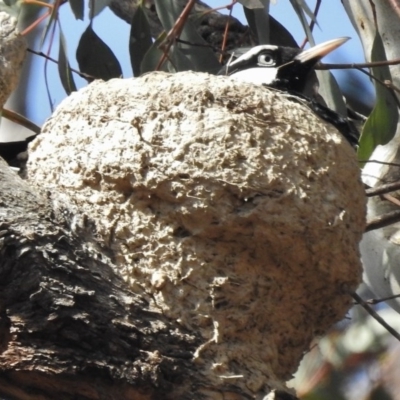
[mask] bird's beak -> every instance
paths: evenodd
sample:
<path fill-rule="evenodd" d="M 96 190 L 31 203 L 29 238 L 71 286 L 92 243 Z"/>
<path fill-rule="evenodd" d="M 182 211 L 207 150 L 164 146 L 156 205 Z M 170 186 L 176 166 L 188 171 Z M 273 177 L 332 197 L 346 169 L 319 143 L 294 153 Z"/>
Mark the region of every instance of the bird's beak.
<path fill-rule="evenodd" d="M 339 47 L 350 39 L 349 37 L 343 37 L 324 42 L 302 52 L 293 59 L 302 63 L 306 63 L 312 61 L 316 63 L 318 61 L 332 51 Z"/>

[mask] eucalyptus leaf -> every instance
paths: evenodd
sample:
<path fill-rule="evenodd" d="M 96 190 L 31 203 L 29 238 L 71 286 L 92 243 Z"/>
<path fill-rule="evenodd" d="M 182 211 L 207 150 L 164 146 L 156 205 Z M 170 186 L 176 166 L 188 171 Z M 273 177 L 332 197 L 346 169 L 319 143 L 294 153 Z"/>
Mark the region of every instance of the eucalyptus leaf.
<path fill-rule="evenodd" d="M 399 118 L 398 106 L 393 92 L 380 83 L 375 81 L 374 83 L 376 91 L 376 103 L 372 112 L 368 118 L 363 128 L 359 146 L 358 156 L 360 160 L 364 160 L 368 159 L 377 145 L 383 145 L 388 143 L 395 135 Z M 378 31 L 376 33 L 371 52 L 371 61 L 384 61 L 387 59 L 382 39 Z M 388 66 L 371 69 L 373 76 L 382 82 L 386 80 L 392 81 L 391 73 Z"/>
<path fill-rule="evenodd" d="M 300 1 L 295 0 L 290 0 L 291 4 L 297 15 L 300 21 L 304 31 L 310 44 L 310 45 L 314 46 L 315 42 L 311 31 L 302 6 Z"/>
<path fill-rule="evenodd" d="M 68 95 L 77 90 L 76 87 L 68 60 L 67 55 L 65 40 L 63 33 L 60 28 L 59 37 L 59 47 L 58 64 L 58 68 L 60 79 L 64 89 Z"/>
<path fill-rule="evenodd" d="M 248 7 L 244 7 L 244 13 L 249 24 L 249 26 L 253 34 L 258 40 L 258 44 L 270 44 L 270 26 L 269 5 L 269 0 L 267 0 L 262 8 L 255 8 L 251 9 Z"/>
<path fill-rule="evenodd" d="M 213 50 L 209 46 L 207 42 L 199 35 L 191 20 L 189 18 L 185 23 L 180 38 L 190 44 L 177 43 L 174 49 L 178 48 L 180 53 L 175 55 L 170 56 L 176 61 L 180 60 L 176 66 L 179 71 L 184 70 L 179 68 L 188 68 L 189 63 L 183 62 L 182 54 L 190 60 L 191 65 L 191 69 L 204 72 L 217 73 L 220 68 L 220 65 Z M 158 15 L 163 26 L 166 31 L 170 31 L 172 29 L 180 15 L 182 10 L 177 0 L 155 0 L 155 3 Z"/>
<path fill-rule="evenodd" d="M 76 56 L 80 70 L 96 79 L 108 80 L 112 78 L 122 77 L 122 69 L 117 59 L 111 50 L 97 35 L 93 30 L 90 23 L 88 27 L 81 37 L 77 49 Z"/>
<path fill-rule="evenodd" d="M 175 71 L 170 71 L 172 72 L 185 71 L 192 70 L 196 70 L 195 66 L 194 66 L 189 57 L 186 56 L 177 45 L 172 45 L 169 54 Z"/>
<path fill-rule="evenodd" d="M 298 6 L 302 8 L 303 10 L 311 20 L 313 20 L 317 25 L 317 21 L 315 16 L 313 12 L 309 7 L 306 1 L 304 0 L 294 0 L 294 2 L 296 2 Z"/>
<path fill-rule="evenodd" d="M 49 18 L 48 19 L 45 27 L 42 34 L 40 42 L 39 48 L 42 48 L 45 41 L 50 30 L 50 28 L 54 28 L 54 25 L 56 21 L 56 17 L 58 12 L 58 7 L 59 7 L 56 3 L 53 7 L 52 11 Z"/>
<path fill-rule="evenodd" d="M 181 52 L 189 59 L 193 66 L 193 70 L 212 73 L 216 73 L 220 70 L 221 66 L 214 52 L 205 40 L 199 35 L 191 21 L 189 19 L 185 24 L 183 31 L 180 37 L 181 39 L 193 44 L 195 45 L 191 45 L 179 43 L 178 46 Z"/>
<path fill-rule="evenodd" d="M 105 8 L 109 6 L 111 2 L 111 0 L 91 0 L 93 1 L 89 1 L 89 5 L 90 13 L 91 18 L 92 18 L 100 14 L 104 9 Z"/>
<path fill-rule="evenodd" d="M 143 58 L 141 63 L 140 68 L 142 74 L 153 71 L 155 71 L 161 60 L 163 56 L 163 52 L 159 48 L 160 44 L 164 41 L 166 37 L 166 33 L 164 31 L 155 41 L 145 54 Z M 169 61 L 165 61 L 158 70 L 166 71 L 170 71 Z"/>
<path fill-rule="evenodd" d="M 146 54 L 152 45 L 153 41 L 151 36 L 149 23 L 145 12 L 141 3 L 137 8 L 133 16 L 131 23 L 131 27 L 129 41 L 129 49 L 131 64 L 133 70 L 134 76 L 138 76 L 142 73 L 141 68 L 141 64 Z"/>
<path fill-rule="evenodd" d="M 85 19 L 84 18 L 84 0 L 69 0 L 69 3 L 72 11 L 76 19 L 81 20 Z"/>
<path fill-rule="evenodd" d="M 171 30 L 180 14 L 182 10 L 178 6 L 174 0 L 156 0 L 154 1 L 156 8 L 157 14 L 160 20 L 162 25 L 167 32 Z"/>
<path fill-rule="evenodd" d="M 266 1 L 265 0 L 238 0 L 238 2 L 248 9 L 264 9 Z M 268 4 L 269 2 L 269 0 L 267 0 Z"/>
<path fill-rule="evenodd" d="M 347 107 L 343 98 L 343 95 L 337 82 L 333 74 L 329 71 L 316 71 L 319 83 L 319 93 L 323 98 L 329 108 L 335 111 L 342 116 L 347 117 Z"/>

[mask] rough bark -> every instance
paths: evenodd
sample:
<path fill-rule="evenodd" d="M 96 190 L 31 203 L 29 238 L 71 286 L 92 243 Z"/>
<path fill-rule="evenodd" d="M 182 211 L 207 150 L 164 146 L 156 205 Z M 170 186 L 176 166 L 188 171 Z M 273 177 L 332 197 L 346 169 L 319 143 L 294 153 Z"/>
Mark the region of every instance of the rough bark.
<path fill-rule="evenodd" d="M 148 309 L 149 298 L 133 294 L 111 268 L 112 263 L 102 249 L 86 236 L 74 235 L 68 227 L 70 215 L 55 213 L 44 194 L 40 194 L 12 172 L 4 161 L 0 162 L 0 396 L 16 399 L 91 399 L 106 398 L 113 399 L 186 398 L 179 393 L 188 385 L 201 384 L 195 377 L 195 368 L 190 361 L 191 355 L 201 342 L 195 334 L 189 334 L 172 321 L 168 322 L 162 314 Z M 15 33 L 16 21 L 7 14 L 0 12 L 0 52 L 3 61 L 0 73 L 1 106 L 15 87 L 25 54 L 26 44 L 25 39 Z"/>
<path fill-rule="evenodd" d="M 189 379 L 193 382 L 192 368 L 185 367 L 200 339 L 186 333 L 178 326 L 173 327 L 159 312 L 150 312 L 145 298 L 128 291 L 123 281 L 116 276 L 104 254 L 70 233 L 63 217 L 57 218 L 44 198 L 1 163 L 1 247 L 0 280 L 2 289 L 1 304 L 1 355 L 0 394 L 17 398 L 89 398 L 151 398 L 160 394 L 167 395 L 174 381 Z"/>

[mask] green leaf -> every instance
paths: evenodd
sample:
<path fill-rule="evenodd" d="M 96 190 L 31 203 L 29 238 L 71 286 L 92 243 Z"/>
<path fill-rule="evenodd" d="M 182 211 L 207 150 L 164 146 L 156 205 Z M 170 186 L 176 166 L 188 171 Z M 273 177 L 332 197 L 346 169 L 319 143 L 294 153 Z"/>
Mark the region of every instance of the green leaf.
<path fill-rule="evenodd" d="M 156 8 L 157 14 L 166 32 L 170 31 L 174 25 L 176 20 L 179 16 L 182 9 L 179 10 L 174 0 L 156 0 L 154 1 Z"/>
<path fill-rule="evenodd" d="M 260 12 L 257 19 L 256 19 L 254 11 L 244 7 L 244 13 L 250 28 L 254 37 L 258 37 L 258 44 L 272 44 L 280 46 L 293 47 L 298 48 L 298 44 L 290 32 L 279 22 L 273 17 L 266 12 L 262 14 Z M 269 41 L 267 41 L 265 31 L 267 33 L 269 28 Z"/>
<path fill-rule="evenodd" d="M 131 26 L 129 42 L 129 48 L 130 58 L 134 76 L 137 76 L 141 75 L 141 64 L 146 54 L 152 45 L 153 41 L 151 36 L 149 23 L 145 12 L 141 3 L 137 8 L 134 14 L 131 22 Z"/>
<path fill-rule="evenodd" d="M 140 66 L 140 70 L 142 74 L 153 71 L 155 71 L 160 61 L 163 56 L 163 52 L 159 48 L 160 44 L 164 41 L 166 37 L 166 33 L 164 31 L 155 41 L 149 49 L 144 56 Z M 164 71 L 168 71 L 170 68 L 168 60 L 161 66 L 160 70 Z"/>
<path fill-rule="evenodd" d="M 243 5 L 243 7 L 250 9 L 264 9 L 265 5 L 266 4 L 262 4 L 266 2 L 265 0 L 238 0 L 239 3 Z M 269 3 L 269 0 L 266 1 Z"/>
<path fill-rule="evenodd" d="M 176 72 L 181 71 L 196 70 L 196 66 L 192 63 L 190 58 L 186 56 L 178 45 L 172 45 L 170 51 L 169 56 L 174 69 Z M 175 71 L 170 71 L 173 72 Z"/>
<path fill-rule="evenodd" d="M 84 18 L 84 0 L 69 0 L 69 3 L 72 11 L 74 15 L 77 20 L 83 20 Z"/>
<path fill-rule="evenodd" d="M 347 107 L 343 98 L 343 95 L 337 82 L 333 74 L 329 71 L 316 71 L 320 87 L 319 93 L 323 98 L 329 108 L 335 111 L 341 115 L 347 117 Z"/>
<path fill-rule="evenodd" d="M 43 31 L 43 33 L 40 42 L 39 48 L 42 48 L 45 41 L 50 30 L 50 28 L 55 27 L 56 18 L 58 11 L 58 7 L 60 7 L 56 4 L 57 5 L 54 5 L 50 16 L 47 21 L 47 23 Z"/>
<path fill-rule="evenodd" d="M 101 11 L 111 3 L 111 0 L 91 0 L 93 1 L 89 1 L 89 5 L 90 13 L 89 13 L 91 17 L 92 18 L 96 16 L 101 13 Z"/>
<path fill-rule="evenodd" d="M 59 38 L 59 49 L 58 64 L 58 68 L 60 79 L 65 90 L 68 95 L 72 92 L 77 90 L 75 84 L 67 57 L 65 39 L 60 27 Z"/>
<path fill-rule="evenodd" d="M 213 51 L 205 40 L 198 34 L 192 21 L 188 19 L 179 38 L 191 44 L 177 43 L 176 48 L 174 45 L 174 52 L 178 47 L 181 54 L 174 54 L 171 56 L 178 63 L 176 66 L 179 71 L 186 70 L 189 64 L 183 61 L 182 55 L 189 59 L 193 70 L 214 73 L 218 72 L 221 67 Z M 170 31 L 181 13 L 182 9 L 179 5 L 179 2 L 175 0 L 155 0 L 155 2 L 157 13 L 163 26 L 166 31 Z"/>
<path fill-rule="evenodd" d="M 312 21 L 317 24 L 316 18 L 314 14 L 310 8 L 305 0 L 294 0 L 298 7 L 302 8 L 302 9 L 308 16 Z M 293 6 L 293 1 L 292 4 Z"/>
<path fill-rule="evenodd" d="M 264 8 L 255 8 L 251 9 L 247 7 L 244 7 L 244 13 L 249 24 L 251 30 L 254 36 L 258 38 L 258 44 L 267 44 L 271 43 L 270 38 L 270 17 L 268 12 L 269 8 L 269 1 L 267 1 Z"/>
<path fill-rule="evenodd" d="M 303 2 L 298 0 L 290 0 L 291 3 L 293 8 L 298 16 L 299 19 L 302 25 L 304 31 L 310 44 L 310 45 L 314 46 L 315 42 L 311 31 L 307 20 L 304 11 Z M 311 15 L 315 18 L 312 12 L 308 9 L 311 13 Z"/>
<path fill-rule="evenodd" d="M 122 69 L 117 59 L 111 50 L 96 34 L 90 25 L 88 27 L 82 35 L 77 48 L 76 56 L 80 70 L 80 71 L 89 75 L 96 79 L 108 80 L 112 78 L 122 77 Z"/>
<path fill-rule="evenodd" d="M 395 135 L 399 117 L 398 106 L 394 94 L 387 88 L 380 83 L 375 81 L 374 83 L 376 91 L 376 103 L 373 110 L 364 126 L 362 131 L 358 153 L 359 160 L 367 160 L 370 156 L 377 145 L 383 145 L 389 142 Z M 371 52 L 371 61 L 386 61 L 386 56 L 382 39 L 378 31 L 376 33 Z M 372 75 L 381 81 L 387 80 L 392 81 L 389 66 L 372 68 Z"/>

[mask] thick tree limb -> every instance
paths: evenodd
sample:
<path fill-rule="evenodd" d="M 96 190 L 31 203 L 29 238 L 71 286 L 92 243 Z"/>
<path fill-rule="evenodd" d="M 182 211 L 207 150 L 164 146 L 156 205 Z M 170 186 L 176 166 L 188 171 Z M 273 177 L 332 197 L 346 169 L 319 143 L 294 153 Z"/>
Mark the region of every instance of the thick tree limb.
<path fill-rule="evenodd" d="M 200 342 L 195 335 L 186 333 L 177 325 L 166 320 L 161 313 L 150 309 L 146 297 L 133 294 L 113 271 L 106 255 L 92 244 L 84 243 L 69 231 L 66 218 L 55 216 L 45 199 L 14 174 L 2 160 L 0 167 L 0 216 L 1 238 L 0 275 L 1 289 L 0 346 L 2 350 L 0 357 L 0 394 L 18 399 L 47 398 L 73 398 L 96 399 L 102 397 L 121 399 L 145 399 L 160 396 L 168 399 L 176 381 L 199 382 L 193 374 L 192 353 Z M 37 394 L 31 398 L 32 391 Z"/>
<path fill-rule="evenodd" d="M 198 32 L 209 44 L 217 48 L 221 46 L 227 21 L 230 27 L 228 33 L 227 48 L 230 49 L 245 46 L 249 46 L 254 45 L 255 38 L 252 38 L 248 27 L 243 25 L 240 21 L 233 17 L 229 17 L 216 11 L 211 11 L 212 9 L 206 4 L 200 1 L 196 1 L 194 8 L 190 14 L 196 18 L 196 22 L 199 17 L 201 22 L 198 25 Z M 130 24 L 134 13 L 138 6 L 139 0 L 112 0 L 109 7 L 118 17 Z M 147 16 L 149 20 L 152 36 L 157 37 L 164 30 L 158 17 L 155 6 L 154 0 L 146 1 Z M 178 7 L 183 10 L 187 3 L 187 0 L 176 0 Z"/>

